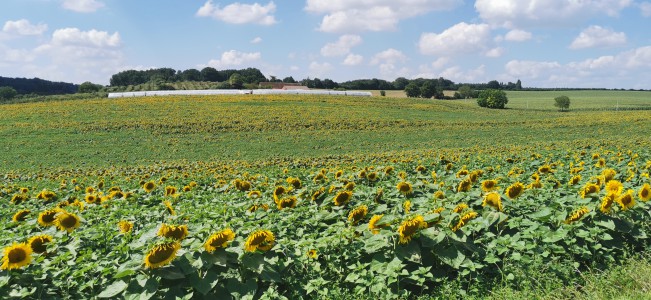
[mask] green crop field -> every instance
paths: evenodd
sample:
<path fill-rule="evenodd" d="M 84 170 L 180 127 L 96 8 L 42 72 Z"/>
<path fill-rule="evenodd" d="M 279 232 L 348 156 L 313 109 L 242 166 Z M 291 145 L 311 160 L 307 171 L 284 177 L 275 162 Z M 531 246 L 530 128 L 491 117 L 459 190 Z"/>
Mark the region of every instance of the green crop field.
<path fill-rule="evenodd" d="M 484 298 L 528 298 L 637 296 L 649 285 L 639 280 L 625 281 L 619 274 L 635 274 L 631 266 L 645 266 L 641 273 L 648 274 L 651 220 L 651 139 L 651 92 L 567 91 L 559 92 L 510 92 L 506 110 L 480 109 L 474 100 L 447 101 L 388 97 L 282 96 L 192 96 L 75 100 L 0 105 L 0 215 L 2 258 L 0 294 L 13 298 L 68 298 L 271 299 Z M 565 94 L 572 100 L 569 112 L 557 112 L 553 98 Z M 612 281 L 630 288 L 623 293 L 603 288 Z M 616 272 L 602 279 L 591 270 Z"/>

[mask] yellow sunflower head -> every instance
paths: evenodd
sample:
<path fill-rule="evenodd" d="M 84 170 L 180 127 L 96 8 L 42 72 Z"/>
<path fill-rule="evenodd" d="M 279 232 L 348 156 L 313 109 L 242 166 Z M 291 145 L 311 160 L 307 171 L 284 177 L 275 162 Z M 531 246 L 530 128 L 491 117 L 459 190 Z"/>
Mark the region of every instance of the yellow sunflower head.
<path fill-rule="evenodd" d="M 569 185 L 574 185 L 578 184 L 581 180 L 582 178 L 580 174 L 578 175 L 576 175 L 571 178 L 569 182 Z"/>
<path fill-rule="evenodd" d="M 354 185 L 356 184 L 352 181 L 349 182 L 348 181 L 344 187 L 345 190 L 352 191 L 354 190 L 356 185 Z"/>
<path fill-rule="evenodd" d="M 38 217 L 38 222 L 40 225 L 45 227 L 50 226 L 55 224 L 57 214 L 62 210 L 56 209 L 50 209 L 52 210 L 47 210 L 40 213 Z"/>
<path fill-rule="evenodd" d="M 367 179 L 368 180 L 372 182 L 376 181 L 380 178 L 379 177 L 377 172 L 372 172 L 368 173 L 366 177 Z"/>
<path fill-rule="evenodd" d="M 159 229 L 158 233 L 157 234 L 162 237 L 169 238 L 179 241 L 182 240 L 187 237 L 188 233 L 188 230 L 187 225 L 171 225 L 163 223 Z"/>
<path fill-rule="evenodd" d="M 25 221 L 26 218 L 30 213 L 32 211 L 28 210 L 20 210 L 13 215 L 12 220 L 12 221 L 17 222 L 21 222 Z"/>
<path fill-rule="evenodd" d="M 600 186 L 596 184 L 592 183 L 587 183 L 581 191 L 580 194 L 582 198 L 586 198 L 588 195 L 595 194 L 600 192 Z"/>
<path fill-rule="evenodd" d="M 388 175 L 392 174 L 394 170 L 394 167 L 392 166 L 387 166 L 384 170 L 385 174 Z"/>
<path fill-rule="evenodd" d="M 118 222 L 118 228 L 120 233 L 123 234 L 128 234 L 132 232 L 133 228 L 133 223 L 125 220 L 122 220 Z"/>
<path fill-rule="evenodd" d="M 75 229 L 79 227 L 81 223 L 80 219 L 77 215 L 63 211 L 59 214 L 56 217 L 55 223 L 58 229 L 63 231 L 64 230 L 68 232 L 72 232 Z"/>
<path fill-rule="evenodd" d="M 405 244 L 410 242 L 412 238 L 419 230 L 427 227 L 427 223 L 424 220 L 423 216 L 419 215 L 407 220 L 402 222 L 398 229 L 399 239 L 399 244 Z"/>
<path fill-rule="evenodd" d="M 413 191 L 412 185 L 408 182 L 403 181 L 399 183 L 398 183 L 396 187 L 399 192 L 404 195 L 410 195 Z"/>
<path fill-rule="evenodd" d="M 623 185 L 620 181 L 616 180 L 611 180 L 606 183 L 605 191 L 609 194 L 621 195 L 624 189 Z"/>
<path fill-rule="evenodd" d="M 469 206 L 465 203 L 459 203 L 453 210 L 453 212 L 459 214 L 464 211 L 464 210 L 469 208 Z"/>
<path fill-rule="evenodd" d="M 616 202 L 621 205 L 622 210 L 627 210 L 631 208 L 635 205 L 635 200 L 633 195 L 634 191 L 633 190 L 629 190 L 624 194 L 623 194 L 618 197 L 617 196 Z"/>
<path fill-rule="evenodd" d="M 145 266 L 150 269 L 158 268 L 166 265 L 170 263 L 176 256 L 177 251 L 180 249 L 180 244 L 177 242 L 168 242 L 168 243 L 157 245 L 152 248 L 145 257 L 144 260 Z"/>
<path fill-rule="evenodd" d="M 433 195 L 433 198 L 436 200 L 441 200 L 445 199 L 445 192 L 444 192 L 440 190 L 436 191 Z"/>
<path fill-rule="evenodd" d="M 465 178 L 465 179 L 460 182 L 457 188 L 457 192 L 468 192 L 472 186 L 472 180 L 468 177 Z"/>
<path fill-rule="evenodd" d="M 171 202 L 166 200 L 167 201 L 163 201 L 164 206 L 165 206 L 168 213 L 173 216 L 177 214 L 176 213 L 173 207 Z"/>
<path fill-rule="evenodd" d="M 297 198 L 295 196 L 291 196 L 282 199 L 277 202 L 277 206 L 279 210 L 281 210 L 285 208 L 293 208 L 295 207 L 297 202 Z"/>
<path fill-rule="evenodd" d="M 604 179 L 605 182 L 607 182 L 614 179 L 614 178 L 617 174 L 617 172 L 613 169 L 606 169 L 602 171 L 602 175 Z"/>
<path fill-rule="evenodd" d="M 586 207 L 581 207 L 581 208 L 573 212 L 565 221 L 566 224 L 570 224 L 576 222 L 581 219 L 584 215 L 590 212 L 590 210 Z"/>
<path fill-rule="evenodd" d="M 348 221 L 353 225 L 355 225 L 364 219 L 364 218 L 368 212 L 368 208 L 366 205 L 362 205 L 357 207 L 350 212 L 348 216 Z"/>
<path fill-rule="evenodd" d="M 32 249 L 28 244 L 24 243 L 15 243 L 10 246 L 4 248 L 4 254 L 2 266 L 1 265 L 0 269 L 7 270 L 19 269 L 30 264 L 31 260 Z"/>
<path fill-rule="evenodd" d="M 378 224 L 384 215 L 382 214 L 380 215 L 374 215 L 370 220 L 368 226 L 369 230 L 374 234 L 378 234 L 382 228 L 386 228 L 389 224 Z"/>
<path fill-rule="evenodd" d="M 503 209 L 502 204 L 501 197 L 498 193 L 494 192 L 490 192 L 484 196 L 483 203 L 482 201 L 482 206 L 489 206 L 494 208 L 498 210 L 498 211 L 502 211 Z"/>
<path fill-rule="evenodd" d="M 481 182 L 481 187 L 484 192 L 489 192 L 495 190 L 499 188 L 497 185 L 497 180 L 485 180 Z"/>
<path fill-rule="evenodd" d="M 245 251 L 249 252 L 262 251 L 266 251 L 270 250 L 273 246 L 275 242 L 275 238 L 272 232 L 268 230 L 257 230 L 249 235 L 245 243 Z"/>
<path fill-rule="evenodd" d="M 227 248 L 228 242 L 234 240 L 235 236 L 234 232 L 230 229 L 225 229 L 212 235 L 207 239 L 204 245 L 205 250 L 210 253 L 214 252 L 218 248 Z"/>
<path fill-rule="evenodd" d="M 282 195 L 286 193 L 286 191 L 285 187 L 281 186 L 277 186 L 274 190 L 273 194 L 275 202 L 276 201 L 278 201 Z"/>
<path fill-rule="evenodd" d="M 173 186 L 166 186 L 165 191 L 165 196 L 170 196 L 174 197 L 177 196 L 177 188 Z"/>
<path fill-rule="evenodd" d="M 611 211 L 612 205 L 615 201 L 617 197 L 616 195 L 612 194 L 607 194 L 602 200 L 600 206 L 600 211 L 605 214 L 609 214 Z"/>
<path fill-rule="evenodd" d="M 287 183 L 293 186 L 295 190 L 296 189 L 300 189 L 302 185 L 301 179 L 293 177 L 290 177 L 286 179 Z"/>
<path fill-rule="evenodd" d="M 48 235 L 39 235 L 33 237 L 29 239 L 28 243 L 30 247 L 34 253 L 45 253 L 47 250 L 47 244 L 51 243 L 53 240 L 52 236 Z"/>
<path fill-rule="evenodd" d="M 470 211 L 461 216 L 460 220 L 458 222 L 452 229 L 452 231 L 456 231 L 463 227 L 464 226 L 471 220 L 477 217 L 478 215 L 476 212 L 472 211 Z"/>
<path fill-rule="evenodd" d="M 346 190 L 342 191 L 341 191 L 334 197 L 333 201 L 336 206 L 340 206 L 344 205 L 349 202 L 352 198 L 352 191 Z"/>
<path fill-rule="evenodd" d="M 145 192 L 150 193 L 156 188 L 156 183 L 155 185 L 154 181 L 147 181 L 149 182 L 145 182 L 142 187 Z"/>
<path fill-rule="evenodd" d="M 651 198 L 651 186 L 647 183 L 641 187 L 639 192 L 638 195 L 641 201 L 645 202 L 650 200 Z"/>

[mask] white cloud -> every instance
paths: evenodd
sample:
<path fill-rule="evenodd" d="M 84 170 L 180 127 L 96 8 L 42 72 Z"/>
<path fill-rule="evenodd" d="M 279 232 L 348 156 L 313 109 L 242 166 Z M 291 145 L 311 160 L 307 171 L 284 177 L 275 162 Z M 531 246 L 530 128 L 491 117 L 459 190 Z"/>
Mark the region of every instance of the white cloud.
<path fill-rule="evenodd" d="M 22 19 L 15 21 L 6 21 L 3 27 L 3 32 L 11 34 L 26 35 L 40 35 L 46 31 L 48 27 L 46 24 L 37 24 L 39 25 L 31 24 L 27 19 Z"/>
<path fill-rule="evenodd" d="M 643 3 L 639 3 L 639 7 L 643 16 L 646 17 L 651 17 L 651 2 L 641 2 Z"/>
<path fill-rule="evenodd" d="M 479 82 L 486 81 L 485 75 L 486 73 L 486 69 L 485 65 L 481 65 L 475 69 L 467 70 L 463 70 L 458 66 L 454 66 L 446 69 L 440 73 L 440 76 L 455 82 L 462 82 L 466 83 Z"/>
<path fill-rule="evenodd" d="M 330 63 L 326 62 L 322 63 L 315 62 L 311 62 L 309 66 L 309 71 L 310 75 L 317 77 L 322 77 L 326 75 L 331 72 L 334 68 L 333 67 Z"/>
<path fill-rule="evenodd" d="M 276 9 L 276 6 L 273 1 L 264 6 L 258 3 L 250 4 L 242 4 L 238 2 L 230 4 L 221 9 L 219 5 L 214 5 L 212 0 L 208 0 L 197 12 L 196 15 L 202 17 L 210 17 L 227 23 L 236 24 L 243 24 L 252 23 L 266 26 L 278 23 L 273 15 Z"/>
<path fill-rule="evenodd" d="M 477 0 L 475 3 L 475 8 L 483 20 L 489 24 L 509 28 L 547 27 L 568 26 L 589 18 L 602 15 L 617 16 L 621 10 L 632 5 L 633 0 L 584 0 L 580 1 L 570 0 L 548 0 L 544 1 L 534 0 L 503 0 L 499 1 L 489 0 Z"/>
<path fill-rule="evenodd" d="M 251 43 L 256 44 L 261 43 L 263 41 L 261 37 L 256 37 L 250 41 Z"/>
<path fill-rule="evenodd" d="M 348 54 L 346 58 L 344 60 L 342 64 L 344 65 L 351 66 L 356 66 L 362 64 L 363 60 L 364 60 L 363 56 L 355 54 Z"/>
<path fill-rule="evenodd" d="M 510 31 L 505 35 L 504 39 L 507 41 L 514 41 L 519 42 L 526 41 L 532 38 L 532 34 L 529 32 L 523 30 L 515 29 Z"/>
<path fill-rule="evenodd" d="M 486 57 L 497 58 L 495 57 L 500 57 L 504 54 L 505 50 L 505 49 L 501 47 L 497 47 L 487 51 L 485 54 Z"/>
<path fill-rule="evenodd" d="M 384 64 L 394 64 L 398 62 L 406 62 L 407 58 L 401 51 L 391 48 L 384 51 L 378 53 L 373 57 L 371 61 L 371 65 Z"/>
<path fill-rule="evenodd" d="M 373 1 L 365 0 L 307 0 L 306 11 L 318 14 L 325 14 L 318 30 L 329 32 L 350 32 L 373 31 L 382 31 L 395 30 L 398 23 L 402 20 L 433 11 L 440 11 L 452 9 L 462 4 L 463 0 L 377 0 Z"/>
<path fill-rule="evenodd" d="M 418 46 L 421 53 L 426 55 L 455 56 L 461 54 L 473 53 L 485 50 L 490 42 L 490 27 L 486 24 L 469 24 L 462 22 L 451 27 L 440 33 L 423 33 L 420 38 Z"/>
<path fill-rule="evenodd" d="M 121 40 L 118 32 L 111 34 L 105 31 L 99 31 L 94 29 L 87 31 L 83 31 L 77 28 L 65 28 L 55 30 L 50 41 L 35 48 L 33 52 L 37 59 L 45 61 L 42 65 L 32 66 L 31 72 L 37 76 L 53 80 L 71 81 L 77 83 L 88 81 L 100 83 L 108 83 L 109 77 L 120 69 L 123 64 L 123 54 L 121 48 Z"/>
<path fill-rule="evenodd" d="M 259 52 L 247 53 L 234 50 L 230 50 L 222 53 L 221 58 L 217 60 L 213 59 L 208 62 L 208 66 L 213 67 L 217 69 L 221 69 L 239 66 L 246 64 L 250 64 L 259 61 L 261 58 L 261 53 Z"/>
<path fill-rule="evenodd" d="M 570 49 L 577 49 L 601 47 L 623 46 L 627 40 L 625 32 L 614 32 L 613 30 L 594 25 L 587 28 L 580 33 L 575 39 L 570 46 Z"/>
<path fill-rule="evenodd" d="M 63 8 L 77 12 L 84 13 L 89 13 L 94 12 L 105 6 L 102 2 L 95 0 L 63 0 Z"/>
<path fill-rule="evenodd" d="M 77 28 L 66 28 L 62 29 L 57 29 L 53 34 L 52 43 L 56 45 L 63 45 L 67 46 L 71 45 L 93 47 L 101 48 L 104 47 L 118 47 L 120 44 L 120 36 L 118 32 L 111 34 L 105 31 L 100 31 L 93 29 L 89 31 L 82 31 Z"/>
<path fill-rule="evenodd" d="M 645 46 L 616 54 L 562 64 L 554 61 L 528 61 L 512 60 L 505 65 L 506 77 L 511 78 L 519 78 L 529 83 L 530 86 L 553 87 L 593 87 L 620 88 L 622 84 L 640 82 L 641 77 L 649 78 L 651 73 L 647 70 L 651 69 L 651 46 Z"/>
<path fill-rule="evenodd" d="M 31 51 L 23 49 L 13 49 L 0 44 L 0 61 L 7 63 L 26 63 L 31 62 L 35 59 L 35 55 Z"/>
<path fill-rule="evenodd" d="M 362 40 L 361 36 L 355 35 L 344 35 L 339 37 L 338 41 L 334 43 L 329 43 L 324 46 L 321 50 L 321 55 L 328 57 L 335 56 L 342 56 L 350 53 L 351 48 L 361 44 Z"/>

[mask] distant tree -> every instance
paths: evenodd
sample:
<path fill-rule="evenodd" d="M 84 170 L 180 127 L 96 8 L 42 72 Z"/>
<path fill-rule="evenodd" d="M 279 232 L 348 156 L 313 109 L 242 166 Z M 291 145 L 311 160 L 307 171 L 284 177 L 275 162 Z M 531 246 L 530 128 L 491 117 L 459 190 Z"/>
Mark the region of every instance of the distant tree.
<path fill-rule="evenodd" d="M 218 71 L 215 68 L 211 67 L 205 67 L 200 71 L 201 75 L 201 80 L 203 81 L 216 82 L 220 81 L 219 79 L 220 75 Z"/>
<path fill-rule="evenodd" d="M 323 83 L 323 88 L 328 89 L 334 89 L 338 87 L 338 84 L 332 80 L 327 78 L 323 80 L 322 85 Z"/>
<path fill-rule="evenodd" d="M 501 87 L 500 83 L 498 81 L 494 80 L 487 82 L 487 88 L 490 89 L 500 89 Z"/>
<path fill-rule="evenodd" d="M 393 84 L 394 89 L 399 90 L 404 90 L 406 87 L 410 82 L 409 80 L 403 77 L 399 77 L 394 80 L 392 86 Z"/>
<path fill-rule="evenodd" d="M 503 109 L 508 102 L 508 99 L 505 92 L 501 90 L 492 89 L 488 89 L 481 92 L 477 98 L 477 102 L 480 107 L 483 107 L 495 109 Z"/>
<path fill-rule="evenodd" d="M 463 86 L 459 87 L 458 92 L 460 94 L 460 98 L 465 99 L 471 98 L 471 97 L 473 93 L 472 88 L 468 85 L 461 85 Z"/>
<path fill-rule="evenodd" d="M 521 90 L 522 88 L 522 84 L 520 79 L 518 79 L 515 85 L 515 89 L 517 90 Z"/>
<path fill-rule="evenodd" d="M 408 98 L 409 97 L 420 97 L 421 95 L 421 90 L 419 85 L 415 82 L 410 82 L 405 88 L 404 90 Z"/>
<path fill-rule="evenodd" d="M 184 81 L 200 81 L 202 78 L 201 73 L 199 70 L 195 69 L 190 69 L 183 71 L 180 75 L 180 79 Z"/>
<path fill-rule="evenodd" d="M 5 86 L 6 87 L 0 87 L 0 100 L 9 100 L 14 98 L 17 94 L 16 90 L 14 88 Z"/>
<path fill-rule="evenodd" d="M 428 80 L 420 87 L 420 96 L 423 98 L 429 99 L 437 95 L 437 87 L 433 82 Z"/>
<path fill-rule="evenodd" d="M 239 89 L 243 88 L 244 82 L 243 76 L 238 73 L 235 73 L 231 75 L 229 79 L 229 82 L 232 88 Z"/>
<path fill-rule="evenodd" d="M 287 77 L 285 77 L 282 81 L 285 83 L 297 83 L 297 81 L 291 76 Z"/>
<path fill-rule="evenodd" d="M 386 91 L 385 90 L 381 90 L 380 92 L 380 96 L 385 97 L 386 95 Z"/>
<path fill-rule="evenodd" d="M 569 110 L 570 104 L 570 98 L 567 96 L 563 96 L 565 95 L 554 98 L 555 102 L 554 106 L 559 108 L 560 111 L 565 111 Z"/>
<path fill-rule="evenodd" d="M 280 82 L 282 81 L 275 76 L 271 75 L 269 79 L 269 82 Z"/>
<path fill-rule="evenodd" d="M 78 93 L 92 93 L 97 92 L 103 87 L 100 85 L 91 83 L 91 82 L 86 81 L 80 85 L 78 89 Z"/>

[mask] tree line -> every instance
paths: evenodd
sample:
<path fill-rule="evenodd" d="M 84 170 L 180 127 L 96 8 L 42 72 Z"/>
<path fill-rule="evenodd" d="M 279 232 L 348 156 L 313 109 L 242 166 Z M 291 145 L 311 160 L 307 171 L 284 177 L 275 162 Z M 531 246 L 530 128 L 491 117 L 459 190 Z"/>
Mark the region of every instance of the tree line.
<path fill-rule="evenodd" d="M 161 68 L 145 70 L 128 70 L 120 72 L 111 76 L 110 81 L 110 86 L 121 86 L 136 85 L 151 82 L 163 82 L 196 81 L 219 82 L 228 82 L 234 74 L 238 74 L 239 78 L 243 83 L 256 84 L 267 80 L 260 70 L 256 68 L 218 70 L 212 67 L 206 67 L 200 70 L 196 69 L 178 70 L 170 68 Z"/>
<path fill-rule="evenodd" d="M 62 82 L 54 82 L 37 78 L 28 79 L 26 78 L 12 78 L 0 76 L 0 87 L 11 88 L 18 94 L 52 95 L 59 94 L 67 94 L 76 93 L 79 86 L 75 84 Z"/>

